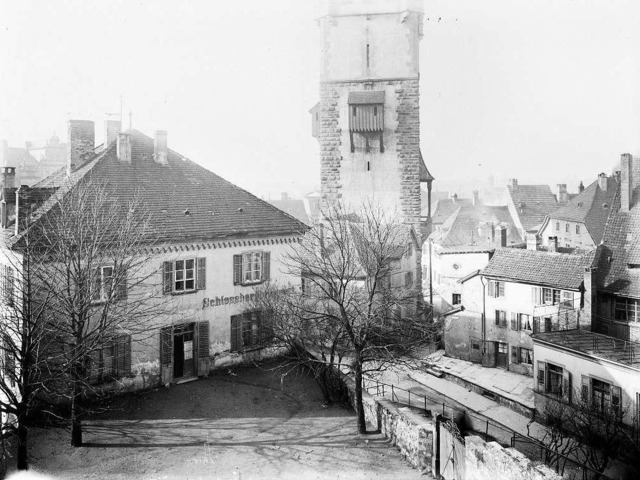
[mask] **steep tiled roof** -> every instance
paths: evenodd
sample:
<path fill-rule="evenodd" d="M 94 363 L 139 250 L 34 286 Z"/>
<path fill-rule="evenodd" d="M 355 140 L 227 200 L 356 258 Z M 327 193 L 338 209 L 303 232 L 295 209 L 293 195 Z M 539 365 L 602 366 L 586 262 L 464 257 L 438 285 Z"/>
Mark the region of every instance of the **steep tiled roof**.
<path fill-rule="evenodd" d="M 300 199 L 295 199 L 290 198 L 286 199 L 274 200 L 269 200 L 269 203 L 277 208 L 299 220 L 304 223 L 309 223 L 309 216 L 308 216 L 305 208 L 304 201 Z"/>
<path fill-rule="evenodd" d="M 527 231 L 542 224 L 546 216 L 557 208 L 556 198 L 548 185 L 516 185 L 515 187 L 509 184 L 508 189 L 510 199 L 524 229 Z"/>
<path fill-rule="evenodd" d="M 618 185 L 614 177 L 609 177 L 607 181 L 608 185 L 606 190 L 601 189 L 597 180 L 590 185 L 582 192 L 565 205 L 549 214 L 549 218 L 553 220 L 561 220 L 579 222 L 584 223 L 595 244 L 599 244 L 602 239 L 604 229 L 613 201 Z"/>
<path fill-rule="evenodd" d="M 489 206 L 481 204 L 474 205 L 465 203 L 453 214 L 447 220 L 432 236 L 432 241 L 445 248 L 450 247 L 472 246 L 483 247 L 494 246 L 496 242 L 491 235 L 491 228 L 487 224 L 504 226 L 508 229 L 507 245 L 518 244 L 524 241 L 517 229 L 507 206 Z"/>
<path fill-rule="evenodd" d="M 569 254 L 555 253 L 532 250 L 501 248 L 496 250 L 488 264 L 481 273 L 487 277 L 558 288 L 578 290 L 584 278 L 584 268 L 592 264 L 595 256 L 595 249 L 585 254 Z"/>
<path fill-rule="evenodd" d="M 168 165 L 161 165 L 153 160 L 154 140 L 133 129 L 132 134 L 132 163 L 117 160 L 115 142 L 68 177 L 65 169 L 61 169 L 37 184 L 38 188 L 57 188 L 57 192 L 41 208 L 44 214 L 56 203 L 56 199 L 85 176 L 104 183 L 108 189 L 112 189 L 114 197 L 126 201 L 139 191 L 145 206 L 150 210 L 153 230 L 161 234 L 158 240 L 164 242 L 235 237 L 264 236 L 300 233 L 306 230 L 306 226 L 291 216 L 169 149 Z"/>
<path fill-rule="evenodd" d="M 600 290 L 625 297 L 640 298 L 640 268 L 637 267 L 640 254 L 638 250 L 640 246 L 640 202 L 636 203 L 628 212 L 620 212 L 620 191 L 618 190 L 614 199 L 611 213 L 605 227 L 602 250 L 598 264 L 597 275 L 597 283 Z"/>
<path fill-rule="evenodd" d="M 468 199 L 458 199 L 454 201 L 452 198 L 444 198 L 436 201 L 432 213 L 432 224 L 437 225 L 442 224 L 459 208 L 464 205 L 471 205 L 472 201 Z"/>

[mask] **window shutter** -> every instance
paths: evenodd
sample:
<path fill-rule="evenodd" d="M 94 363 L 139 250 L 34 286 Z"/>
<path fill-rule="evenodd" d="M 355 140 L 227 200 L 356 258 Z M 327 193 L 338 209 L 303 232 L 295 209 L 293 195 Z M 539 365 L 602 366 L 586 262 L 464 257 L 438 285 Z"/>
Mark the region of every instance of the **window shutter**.
<path fill-rule="evenodd" d="M 198 322 L 198 358 L 205 358 L 209 357 L 209 321 Z"/>
<path fill-rule="evenodd" d="M 121 335 L 116 340 L 116 357 L 114 360 L 114 370 L 119 376 L 131 374 L 131 339 L 130 335 Z"/>
<path fill-rule="evenodd" d="M 197 263 L 196 286 L 196 290 L 202 290 L 206 289 L 206 258 L 197 258 Z"/>
<path fill-rule="evenodd" d="M 172 362 L 172 327 L 162 328 L 160 333 L 161 339 L 161 361 L 162 365 L 166 366 L 170 366 Z"/>
<path fill-rule="evenodd" d="M 533 320 L 533 334 L 540 333 L 540 317 L 534 317 Z"/>
<path fill-rule="evenodd" d="M 495 310 L 495 323 L 496 325 L 500 325 L 500 312 L 499 310 Z"/>
<path fill-rule="evenodd" d="M 173 262 L 167 262 L 169 261 L 163 263 L 163 294 L 171 294 L 172 290 L 173 276 Z"/>
<path fill-rule="evenodd" d="M 15 291 L 14 280 L 14 271 L 12 267 L 7 266 L 5 269 L 5 273 L 6 287 L 5 296 L 6 302 L 8 306 L 14 306 L 14 295 Z"/>
<path fill-rule="evenodd" d="M 589 400 L 590 381 L 590 377 L 586 376 L 587 375 L 582 375 L 581 378 L 581 398 L 583 402 L 588 402 Z"/>
<path fill-rule="evenodd" d="M 515 331 L 515 330 L 519 329 L 517 327 L 517 315 L 515 312 L 511 312 L 510 315 L 510 317 L 511 329 Z"/>
<path fill-rule="evenodd" d="M 127 275 L 126 271 L 124 272 L 123 273 L 122 278 L 118 284 L 116 286 L 116 297 L 115 295 L 116 300 L 123 300 L 127 298 Z"/>
<path fill-rule="evenodd" d="M 270 252 L 265 250 L 262 254 L 262 280 L 265 281 L 270 280 Z"/>
<path fill-rule="evenodd" d="M 99 301 L 101 297 L 101 271 L 100 267 L 93 270 L 93 276 L 91 286 L 91 295 L 92 301 Z"/>
<path fill-rule="evenodd" d="M 545 374 L 546 366 L 545 362 L 539 361 L 537 363 L 537 385 L 538 391 L 542 391 L 541 392 L 545 391 Z"/>
<path fill-rule="evenodd" d="M 301 290 L 302 294 L 307 294 L 306 281 L 307 280 L 303 277 L 301 277 Z"/>
<path fill-rule="evenodd" d="M 242 284 L 242 255 L 233 255 L 233 284 L 238 285 Z"/>
<path fill-rule="evenodd" d="M 231 337 L 230 341 L 231 345 L 231 350 L 232 352 L 240 350 L 242 347 L 242 315 L 235 315 L 231 317 Z"/>
<path fill-rule="evenodd" d="M 518 361 L 518 347 L 515 346 L 511 346 L 511 362 L 514 364 L 520 363 Z"/>
<path fill-rule="evenodd" d="M 621 388 L 617 386 L 611 386 L 611 391 L 612 405 L 613 409 L 617 416 L 621 414 Z"/>
<path fill-rule="evenodd" d="M 539 287 L 534 286 L 533 288 L 532 286 L 532 302 L 534 305 L 538 305 L 542 304 L 542 289 Z"/>
<path fill-rule="evenodd" d="M 497 282 L 497 288 L 496 297 L 500 297 L 500 296 L 504 297 L 505 295 L 505 283 L 503 282 Z"/>
<path fill-rule="evenodd" d="M 565 369 L 563 369 L 563 397 L 567 402 L 571 402 L 571 376 L 570 372 Z"/>
<path fill-rule="evenodd" d="M 495 282 L 493 281 L 489 281 L 488 288 L 488 296 L 491 297 L 495 297 Z"/>

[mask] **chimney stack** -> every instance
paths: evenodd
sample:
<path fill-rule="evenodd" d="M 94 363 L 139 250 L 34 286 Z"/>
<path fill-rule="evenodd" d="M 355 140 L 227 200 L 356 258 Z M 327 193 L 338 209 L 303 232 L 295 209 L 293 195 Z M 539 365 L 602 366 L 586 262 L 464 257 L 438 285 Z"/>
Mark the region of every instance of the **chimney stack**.
<path fill-rule="evenodd" d="M 453 202 L 453 203 L 457 203 L 458 195 L 455 193 L 454 192 L 451 196 L 451 198 Z"/>
<path fill-rule="evenodd" d="M 558 248 L 558 237 L 556 236 L 552 236 L 548 237 L 548 251 L 551 252 L 557 252 Z"/>
<path fill-rule="evenodd" d="M 67 173 L 70 174 L 89 159 L 93 156 L 95 147 L 95 125 L 93 121 L 83 120 L 69 120 L 68 125 L 68 146 Z"/>
<path fill-rule="evenodd" d="M 558 202 L 561 203 L 565 203 L 568 201 L 567 184 L 557 184 L 558 190 Z"/>
<path fill-rule="evenodd" d="M 583 183 L 581 180 L 578 188 L 578 192 L 581 193 L 583 192 L 585 188 Z"/>
<path fill-rule="evenodd" d="M 131 134 L 124 132 L 117 132 L 117 157 L 119 161 L 124 162 L 131 163 L 132 159 L 132 151 Z"/>
<path fill-rule="evenodd" d="M 104 147 L 105 149 L 111 145 L 118 138 L 118 134 L 121 130 L 121 121 L 117 120 L 112 120 L 108 119 L 104 121 L 104 129 L 105 133 L 104 140 Z"/>
<path fill-rule="evenodd" d="M 475 206 L 479 204 L 479 192 L 478 190 L 474 190 L 473 193 L 473 206 Z"/>
<path fill-rule="evenodd" d="M 3 188 L 15 188 L 15 176 L 16 178 L 15 171 L 16 171 L 15 167 L 2 167 L 2 174 Z"/>
<path fill-rule="evenodd" d="M 604 191 L 606 191 L 608 186 L 608 179 L 606 174 L 601 172 L 598 176 L 598 184 L 600 188 Z"/>
<path fill-rule="evenodd" d="M 626 153 L 621 155 L 621 183 L 620 187 L 621 191 L 621 212 L 628 212 L 632 206 L 633 188 L 634 181 L 633 176 L 633 158 L 631 154 Z"/>
<path fill-rule="evenodd" d="M 527 250 L 538 250 L 538 241 L 539 239 L 536 234 L 526 234 L 526 240 Z"/>
<path fill-rule="evenodd" d="M 506 228 L 501 225 L 497 225 L 495 229 L 495 245 L 498 247 L 506 247 L 507 245 L 507 232 Z"/>
<path fill-rule="evenodd" d="M 518 184 L 518 183 L 517 179 L 513 178 L 515 179 L 510 179 L 509 181 L 514 191 L 515 189 L 516 191 Z"/>
<path fill-rule="evenodd" d="M 167 135 L 167 131 L 163 130 L 158 130 L 155 132 L 154 149 L 154 158 L 157 163 L 164 165 L 168 165 L 168 158 Z"/>

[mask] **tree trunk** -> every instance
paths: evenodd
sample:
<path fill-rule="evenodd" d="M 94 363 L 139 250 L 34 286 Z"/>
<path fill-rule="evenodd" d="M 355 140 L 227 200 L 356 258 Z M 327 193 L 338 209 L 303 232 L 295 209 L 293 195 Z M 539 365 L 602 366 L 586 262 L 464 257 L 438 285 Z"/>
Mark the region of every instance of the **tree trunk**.
<path fill-rule="evenodd" d="M 366 434 L 366 424 L 363 404 L 362 379 L 363 381 L 362 368 L 362 364 L 361 360 L 357 357 L 355 364 L 355 398 L 357 418 L 358 432 L 360 434 Z"/>
<path fill-rule="evenodd" d="M 18 470 L 28 470 L 28 429 L 24 419 L 20 419 L 18 425 L 18 435 L 17 458 L 17 466 Z"/>
<path fill-rule="evenodd" d="M 74 382 L 71 399 L 71 445 L 74 447 L 78 447 L 82 446 L 82 428 L 81 421 L 78 414 L 77 401 L 78 403 L 77 392 L 77 382 Z"/>

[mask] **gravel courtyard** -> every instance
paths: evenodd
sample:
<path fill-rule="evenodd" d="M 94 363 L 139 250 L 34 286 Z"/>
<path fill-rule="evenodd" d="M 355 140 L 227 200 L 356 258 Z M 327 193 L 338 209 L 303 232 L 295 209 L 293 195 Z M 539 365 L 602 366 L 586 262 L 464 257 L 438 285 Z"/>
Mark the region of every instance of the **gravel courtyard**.
<path fill-rule="evenodd" d="M 426 478 L 406 464 L 398 451 L 380 434 L 357 435 L 355 413 L 346 407 L 325 405 L 316 383 L 304 373 L 289 373 L 281 384 L 281 370 L 273 370 L 274 364 L 246 367 L 220 372 L 204 379 L 147 392 L 117 398 L 108 412 L 86 422 L 84 439 L 87 446 L 76 449 L 69 446 L 69 433 L 58 429 L 37 430 L 32 433 L 32 470 L 57 479 L 225 479 L 239 480 L 262 479 L 411 479 Z"/>

